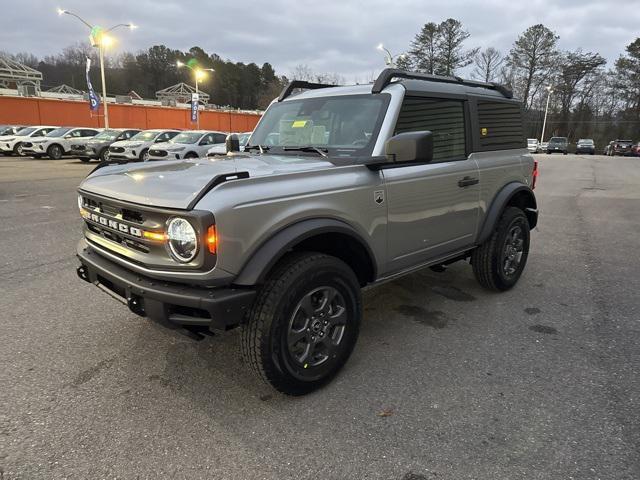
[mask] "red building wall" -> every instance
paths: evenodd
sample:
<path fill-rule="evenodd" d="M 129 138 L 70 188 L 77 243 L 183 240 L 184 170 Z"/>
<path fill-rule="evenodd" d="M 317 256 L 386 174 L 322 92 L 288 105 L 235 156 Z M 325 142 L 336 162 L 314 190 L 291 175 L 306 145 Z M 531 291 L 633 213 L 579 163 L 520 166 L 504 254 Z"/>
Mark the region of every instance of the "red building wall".
<path fill-rule="evenodd" d="M 0 96 L 0 124 L 104 127 L 102 116 L 92 116 L 87 102 L 29 97 L 18 97 Z M 196 125 L 190 121 L 190 109 L 180 108 L 109 103 L 109 123 L 112 128 L 124 127 L 146 129 L 157 128 L 195 129 Z M 200 128 L 228 132 L 239 132 L 252 131 L 261 115 L 228 111 L 200 111 Z"/>

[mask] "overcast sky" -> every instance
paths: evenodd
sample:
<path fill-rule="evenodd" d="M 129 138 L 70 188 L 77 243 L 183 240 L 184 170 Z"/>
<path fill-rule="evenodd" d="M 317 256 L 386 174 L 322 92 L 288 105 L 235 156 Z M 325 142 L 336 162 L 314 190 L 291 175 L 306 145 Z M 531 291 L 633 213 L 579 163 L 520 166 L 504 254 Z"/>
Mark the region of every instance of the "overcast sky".
<path fill-rule="evenodd" d="M 479 1 L 457 0 L 384 0 L 351 1 L 345 0 L 273 0 L 261 2 L 239 1 L 168 0 L 0 0 L 0 5 L 11 4 L 3 12 L 0 33 L 0 49 L 14 53 L 25 51 L 41 56 L 58 53 L 64 47 L 79 41 L 87 41 L 87 30 L 74 17 L 56 15 L 56 7 L 68 9 L 84 17 L 91 23 L 106 26 L 131 21 L 140 26 L 136 31 L 118 30 L 119 50 L 137 51 L 158 43 L 184 50 L 197 45 L 226 59 L 261 64 L 266 61 L 273 64 L 278 73 L 288 75 L 296 64 L 307 64 L 316 72 L 338 73 L 350 81 L 357 77 L 363 81 L 383 67 L 383 57 L 374 47 L 382 41 L 394 54 L 406 50 L 415 33 L 428 21 L 438 22 L 450 17 L 460 20 L 471 35 L 466 44 L 468 48 L 493 46 L 507 53 L 518 34 L 532 24 L 543 23 L 560 35 L 560 48 L 597 51 L 612 63 L 640 33 L 640 0 L 483 0 Z"/>

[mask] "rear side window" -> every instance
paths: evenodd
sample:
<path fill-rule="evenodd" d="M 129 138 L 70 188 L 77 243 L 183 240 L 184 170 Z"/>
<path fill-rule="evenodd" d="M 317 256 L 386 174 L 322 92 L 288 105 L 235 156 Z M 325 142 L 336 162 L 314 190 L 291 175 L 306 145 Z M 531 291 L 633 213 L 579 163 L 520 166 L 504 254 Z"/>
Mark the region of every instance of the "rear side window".
<path fill-rule="evenodd" d="M 448 161 L 466 157 L 465 123 L 463 102 L 458 100 L 425 98 L 419 97 L 405 97 L 399 114 L 395 134 L 416 131 L 432 131 L 434 149 L 433 156 L 433 161 Z"/>
<path fill-rule="evenodd" d="M 479 145 L 481 151 L 500 150 L 508 149 L 525 148 L 525 143 L 523 129 L 521 108 L 518 103 L 513 103 L 489 101 L 478 100 L 477 105 L 478 118 L 480 130 L 479 135 Z"/>
<path fill-rule="evenodd" d="M 214 134 L 214 142 L 212 142 L 216 144 L 219 143 L 225 143 L 226 141 L 226 136 L 227 135 L 215 133 L 217 134 Z"/>

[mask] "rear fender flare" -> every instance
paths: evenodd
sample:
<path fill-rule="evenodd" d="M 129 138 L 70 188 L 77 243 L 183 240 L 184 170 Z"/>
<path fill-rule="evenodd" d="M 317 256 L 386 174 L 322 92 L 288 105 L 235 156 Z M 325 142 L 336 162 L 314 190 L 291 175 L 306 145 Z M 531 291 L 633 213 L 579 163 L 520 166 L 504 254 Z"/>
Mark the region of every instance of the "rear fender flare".
<path fill-rule="evenodd" d="M 525 213 L 529 221 L 531 228 L 535 228 L 537 220 L 537 203 L 533 192 L 530 187 L 523 183 L 519 182 L 512 182 L 503 187 L 494 198 L 485 216 L 484 222 L 478 236 L 477 243 L 480 244 L 487 240 L 493 231 L 502 213 L 513 197 L 521 192 L 525 192 L 526 204 Z"/>

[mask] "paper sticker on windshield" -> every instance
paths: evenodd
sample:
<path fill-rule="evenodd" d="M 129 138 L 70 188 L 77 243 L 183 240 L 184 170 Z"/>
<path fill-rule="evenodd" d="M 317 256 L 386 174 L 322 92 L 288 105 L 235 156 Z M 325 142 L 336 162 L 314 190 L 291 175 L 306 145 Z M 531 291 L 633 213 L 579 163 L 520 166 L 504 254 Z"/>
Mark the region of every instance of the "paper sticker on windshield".
<path fill-rule="evenodd" d="M 481 128 L 481 135 L 483 136 L 487 136 L 488 132 L 488 129 L 486 128 Z"/>
<path fill-rule="evenodd" d="M 296 120 L 298 121 L 294 121 L 292 125 L 292 128 L 304 128 L 307 122 L 306 120 Z"/>

